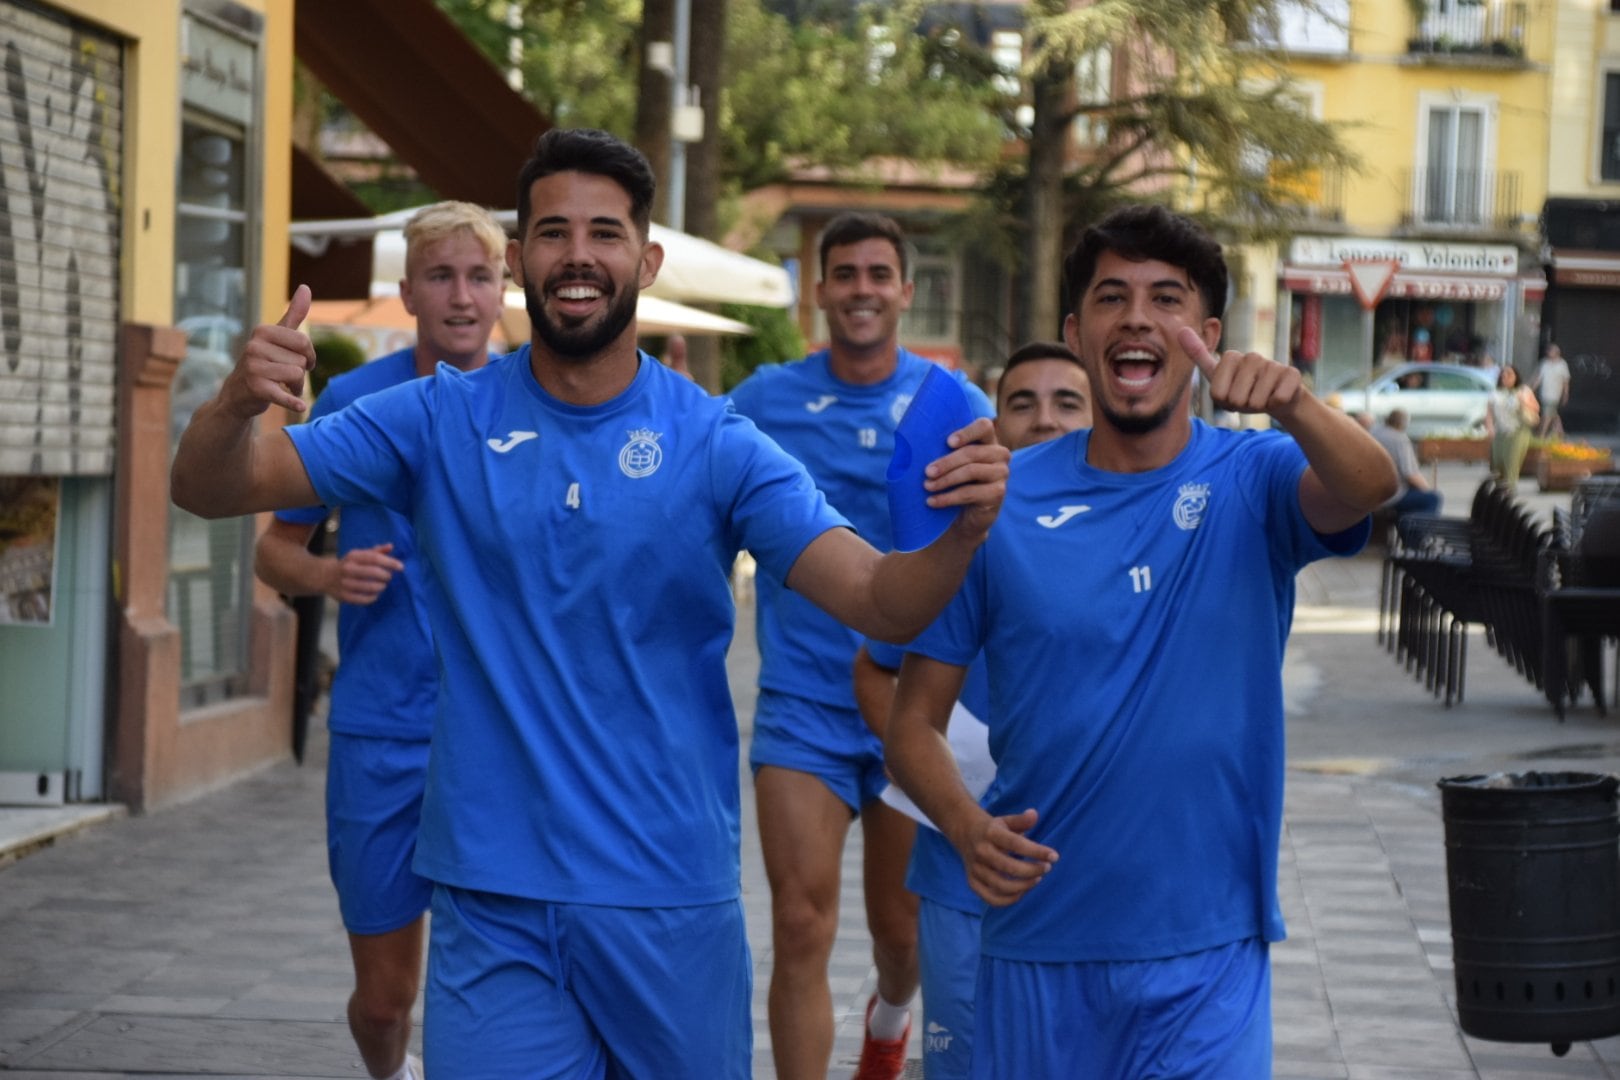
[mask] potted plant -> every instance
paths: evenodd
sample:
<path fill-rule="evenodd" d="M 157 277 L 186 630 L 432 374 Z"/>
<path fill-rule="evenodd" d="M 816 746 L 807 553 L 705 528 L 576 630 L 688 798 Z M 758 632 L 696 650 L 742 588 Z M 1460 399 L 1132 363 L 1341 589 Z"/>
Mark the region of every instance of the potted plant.
<path fill-rule="evenodd" d="M 1576 443 L 1565 440 L 1547 440 L 1541 445 L 1536 470 L 1539 489 L 1544 492 L 1571 490 L 1577 482 L 1596 473 L 1611 471 L 1613 467 L 1612 452 L 1606 448 L 1595 447 L 1587 443 Z"/>
<path fill-rule="evenodd" d="M 1455 461 L 1483 463 L 1489 460 L 1489 440 L 1478 432 L 1460 429 L 1453 431 L 1436 431 L 1415 440 L 1418 457 L 1421 462 Z"/>

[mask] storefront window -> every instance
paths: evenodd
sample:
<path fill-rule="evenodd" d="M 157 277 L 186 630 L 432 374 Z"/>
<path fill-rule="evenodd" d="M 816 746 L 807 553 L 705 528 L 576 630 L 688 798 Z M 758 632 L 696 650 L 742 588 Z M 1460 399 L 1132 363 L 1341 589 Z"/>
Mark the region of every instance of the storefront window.
<path fill-rule="evenodd" d="M 253 85 L 254 51 L 252 45 L 189 16 L 185 19 L 188 70 L 185 76 L 176 232 L 175 320 L 187 332 L 188 348 L 172 390 L 172 436 L 176 442 L 198 406 L 212 397 L 233 364 L 246 327 L 253 321 L 252 292 L 250 132 L 254 117 Z M 245 691 L 250 613 L 252 517 L 207 521 L 174 507 L 171 512 L 168 615 L 180 630 L 182 707 L 195 707 Z"/>
<path fill-rule="evenodd" d="M 909 340 L 937 341 L 954 339 L 957 307 L 955 292 L 955 280 L 949 262 L 919 261 L 913 270 L 914 292 L 912 305 L 904 316 L 900 330 L 902 338 Z"/>

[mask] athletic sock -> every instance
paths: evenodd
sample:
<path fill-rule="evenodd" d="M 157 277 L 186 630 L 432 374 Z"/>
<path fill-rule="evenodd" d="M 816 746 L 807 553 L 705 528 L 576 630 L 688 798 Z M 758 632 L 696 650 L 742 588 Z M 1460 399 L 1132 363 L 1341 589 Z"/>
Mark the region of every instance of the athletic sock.
<path fill-rule="evenodd" d="M 399 1069 L 393 1074 L 379 1080 L 421 1080 L 422 1074 L 418 1065 L 412 1055 L 407 1054 Z"/>
<path fill-rule="evenodd" d="M 897 1040 L 905 1034 L 907 1024 L 910 1018 L 909 1001 L 898 1005 L 889 1003 L 880 994 L 875 996 L 875 1003 L 868 1018 L 868 1031 L 874 1039 L 885 1042 Z"/>

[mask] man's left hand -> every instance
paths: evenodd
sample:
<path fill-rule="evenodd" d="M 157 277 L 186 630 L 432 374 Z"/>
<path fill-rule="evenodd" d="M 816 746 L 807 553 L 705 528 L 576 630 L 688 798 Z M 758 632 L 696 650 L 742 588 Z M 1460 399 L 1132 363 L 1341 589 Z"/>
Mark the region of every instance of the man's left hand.
<path fill-rule="evenodd" d="M 957 525 L 980 537 L 987 533 L 999 512 L 1004 497 L 1009 470 L 1010 451 L 997 441 L 993 421 L 982 417 L 950 435 L 947 441 L 952 450 L 928 465 L 925 471 L 924 487 L 929 492 L 928 503 L 933 508 L 962 507 Z"/>
<path fill-rule="evenodd" d="M 1263 413 L 1285 420 L 1304 393 L 1300 371 L 1296 368 L 1273 361 L 1258 353 L 1227 350 L 1217 358 L 1207 347 L 1198 332 L 1192 327 L 1184 327 L 1177 332 L 1177 341 L 1202 372 L 1210 390 L 1212 402 L 1216 408 L 1238 413 Z"/>

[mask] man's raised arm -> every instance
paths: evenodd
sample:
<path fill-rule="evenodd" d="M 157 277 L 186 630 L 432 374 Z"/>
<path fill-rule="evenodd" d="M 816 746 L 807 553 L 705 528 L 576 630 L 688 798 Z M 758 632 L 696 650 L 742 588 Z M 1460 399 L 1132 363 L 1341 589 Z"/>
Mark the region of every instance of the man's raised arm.
<path fill-rule="evenodd" d="M 273 404 L 301 412 L 308 408 L 301 395 L 305 373 L 314 367 L 315 353 L 310 338 L 298 329 L 309 311 L 311 296 L 309 287 L 300 284 L 280 322 L 256 327 L 234 369 L 228 374 L 215 397 L 198 408 L 181 437 L 171 472 L 171 498 L 177 506 L 209 519 L 319 503 L 293 442 L 280 430 L 256 434 L 254 420 Z"/>
<path fill-rule="evenodd" d="M 949 437 L 953 450 L 929 465 L 925 481 L 931 507 L 961 507 L 961 512 L 942 536 L 918 552 L 880 554 L 861 538 L 846 529 L 831 529 L 810 543 L 791 568 L 785 583 L 846 625 L 872 638 L 899 643 L 909 641 L 925 628 L 953 596 L 964 577 L 975 550 L 983 542 L 1001 507 L 1008 474 L 1009 451 L 997 443 L 992 422 L 983 417 Z"/>

